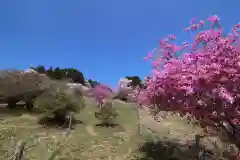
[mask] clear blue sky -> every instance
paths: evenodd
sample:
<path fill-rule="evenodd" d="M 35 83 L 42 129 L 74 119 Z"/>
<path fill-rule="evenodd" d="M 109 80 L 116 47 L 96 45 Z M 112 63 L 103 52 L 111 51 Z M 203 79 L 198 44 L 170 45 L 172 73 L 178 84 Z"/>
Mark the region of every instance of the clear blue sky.
<path fill-rule="evenodd" d="M 103 83 L 113 85 L 117 83 L 120 77 L 131 75 L 137 75 L 143 77 L 151 73 L 149 64 L 142 59 L 150 50 L 156 46 L 159 39 L 169 34 L 173 33 L 178 37 L 180 41 L 188 40 L 188 35 L 184 33 L 182 29 L 187 26 L 189 21 L 192 17 L 203 18 L 208 16 L 214 13 L 220 15 L 221 20 L 224 27 L 228 28 L 232 26 L 240 20 L 239 10 L 240 0 L 233 0 L 229 1 L 225 0 L 0 0 L 0 68 L 9 68 L 24 69 L 32 65 L 42 64 L 46 66 L 74 67 L 83 72 L 86 77 L 98 80 Z"/>

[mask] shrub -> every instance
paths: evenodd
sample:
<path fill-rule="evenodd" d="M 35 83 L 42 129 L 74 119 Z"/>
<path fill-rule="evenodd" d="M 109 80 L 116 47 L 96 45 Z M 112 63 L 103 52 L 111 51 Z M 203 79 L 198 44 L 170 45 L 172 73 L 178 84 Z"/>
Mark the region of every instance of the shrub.
<path fill-rule="evenodd" d="M 123 93 L 120 91 L 112 98 L 117 99 L 118 99 L 122 101 L 127 102 L 128 100 L 128 95 L 124 93 Z"/>
<path fill-rule="evenodd" d="M 3 70 L 1 71 L 0 72 L 0 101 L 8 103 L 8 107 L 13 108 L 15 107 L 17 102 L 21 100 L 25 101 L 27 108 L 32 108 L 34 99 L 39 95 L 45 90 L 49 88 L 51 80 L 48 77 L 41 74 L 36 73 L 32 72 L 25 72 L 13 70 Z"/>
<path fill-rule="evenodd" d="M 94 80 L 89 79 L 88 81 L 92 88 L 94 88 L 96 85 L 100 85 L 100 83 Z"/>
<path fill-rule="evenodd" d="M 31 67 L 31 69 L 32 69 L 39 73 L 44 74 L 46 73 L 46 70 L 44 66 L 43 65 L 39 65 L 36 67 Z"/>
<path fill-rule="evenodd" d="M 114 109 L 111 101 L 108 101 L 106 102 L 100 107 L 98 112 L 95 112 L 95 117 L 101 121 L 101 123 L 100 124 L 104 126 L 110 126 L 115 124 L 114 122 L 116 118 L 118 115 L 118 114 L 115 109 Z"/>
<path fill-rule="evenodd" d="M 197 23 L 195 19 L 191 21 L 190 26 L 184 30 L 189 31 L 196 31 L 201 28 L 201 32 L 196 34 L 193 44 L 183 43 L 183 46 L 178 46 L 170 42 L 177 37 L 171 35 L 167 38 L 160 41 L 159 43 L 160 47 L 149 53 L 147 59 L 151 59 L 153 64 L 153 74 L 152 79 L 148 82 L 147 87 L 139 96 L 139 102 L 146 105 L 156 107 L 158 111 L 163 110 L 168 110 L 180 112 L 182 116 L 187 115 L 189 119 L 194 118 L 199 119 L 203 127 L 210 126 L 218 127 L 225 121 L 233 126 L 240 122 L 240 96 L 239 92 L 240 88 L 240 55 L 238 35 L 238 29 L 240 25 L 239 23 L 232 29 L 232 33 L 225 35 L 220 25 L 218 16 L 215 15 L 209 18 L 207 21 L 201 20 Z M 205 30 L 205 23 L 210 23 L 211 29 Z M 154 58 L 156 51 L 159 56 Z M 181 52 L 182 56 L 178 58 L 178 56 Z"/>
<path fill-rule="evenodd" d="M 37 98 L 35 105 L 38 110 L 45 113 L 44 116 L 44 118 L 49 117 L 51 117 L 59 123 L 64 123 L 69 115 L 70 113 L 74 113 L 78 112 L 82 109 L 84 108 L 84 102 L 83 98 L 81 94 L 77 96 L 75 93 L 67 93 L 67 89 L 64 87 L 57 87 L 55 86 L 50 89 Z"/>
<path fill-rule="evenodd" d="M 95 87 L 91 89 L 91 93 L 93 97 L 96 101 L 98 103 L 98 107 L 99 111 L 97 112 L 95 112 L 95 117 L 101 121 L 101 123 L 100 125 L 106 126 L 110 126 L 114 125 L 114 120 L 117 116 L 118 115 L 115 109 L 113 108 L 112 104 L 113 90 L 108 87 L 104 85 L 96 85 Z"/>
<path fill-rule="evenodd" d="M 117 93 L 114 97 L 114 99 L 119 99 L 126 102 L 131 100 L 131 97 L 129 95 L 133 93 L 133 90 L 129 88 L 119 88 L 118 92 Z"/>

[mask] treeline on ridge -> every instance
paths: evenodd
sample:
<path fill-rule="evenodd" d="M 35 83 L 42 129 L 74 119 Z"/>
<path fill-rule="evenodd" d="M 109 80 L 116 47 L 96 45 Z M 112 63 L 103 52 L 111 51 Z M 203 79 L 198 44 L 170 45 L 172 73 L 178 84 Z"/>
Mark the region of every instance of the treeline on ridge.
<path fill-rule="evenodd" d="M 54 68 L 52 67 L 46 68 L 46 67 L 42 65 L 39 65 L 35 67 L 31 67 L 31 69 L 33 69 L 37 72 L 42 74 L 46 74 L 49 77 L 53 79 L 60 80 L 69 80 L 69 79 L 74 83 L 79 83 L 85 85 L 85 79 L 84 74 L 80 71 L 74 68 L 62 68 L 58 67 Z M 124 77 L 132 81 L 130 84 L 133 88 L 136 88 L 138 85 L 141 89 L 143 87 L 142 80 L 138 77 L 140 76 L 128 76 Z M 92 88 L 93 87 L 98 84 L 100 84 L 99 82 L 91 79 L 87 80 L 88 81 Z"/>
<path fill-rule="evenodd" d="M 65 68 L 55 67 L 57 68 L 49 67 L 48 69 L 46 68 L 42 65 L 38 65 L 37 67 L 31 67 L 31 69 L 33 69 L 37 72 L 42 74 L 46 74 L 49 77 L 53 79 L 60 80 L 69 80 L 69 79 L 74 83 L 79 83 L 85 85 L 86 85 L 85 78 L 82 72 L 74 68 Z M 100 83 L 94 80 L 89 79 L 88 81 L 91 86 L 93 87 L 97 84 L 99 84 Z"/>

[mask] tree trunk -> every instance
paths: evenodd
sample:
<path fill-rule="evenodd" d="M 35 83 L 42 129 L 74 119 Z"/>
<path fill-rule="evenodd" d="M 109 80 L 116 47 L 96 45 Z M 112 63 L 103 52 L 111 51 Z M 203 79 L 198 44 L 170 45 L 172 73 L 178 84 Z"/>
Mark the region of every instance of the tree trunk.
<path fill-rule="evenodd" d="M 26 103 L 26 107 L 29 111 L 30 110 L 34 107 L 33 101 L 32 100 L 28 100 L 24 103 Z"/>
<path fill-rule="evenodd" d="M 11 109 L 15 109 L 16 107 L 17 100 L 13 99 L 9 99 L 8 102 L 7 108 Z"/>

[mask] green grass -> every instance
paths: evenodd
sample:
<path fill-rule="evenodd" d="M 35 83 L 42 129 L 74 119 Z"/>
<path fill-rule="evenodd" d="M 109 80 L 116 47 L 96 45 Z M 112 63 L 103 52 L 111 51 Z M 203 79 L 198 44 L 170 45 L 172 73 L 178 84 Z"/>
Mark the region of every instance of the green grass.
<path fill-rule="evenodd" d="M 96 109 L 93 102 L 87 99 L 87 106 L 81 113 L 76 115 L 76 119 L 82 121 L 83 123 L 76 124 L 67 139 L 63 134 L 68 129 L 47 128 L 37 123 L 38 119 L 37 115 L 22 113 L 16 114 L 15 112 L 12 116 L 10 112 L 1 112 L 0 117 L 4 117 L 0 121 L 0 159 L 5 160 L 12 156 L 14 149 L 14 147 L 19 140 L 29 139 L 31 137 L 37 137 L 29 140 L 27 144 L 27 148 L 35 144 L 37 145 L 25 150 L 24 155 L 26 160 L 44 160 L 48 158 L 57 146 L 60 141 L 62 143 L 67 140 L 64 146 L 60 150 L 55 159 L 64 160 L 77 160 L 79 159 L 84 160 L 105 159 L 128 160 L 131 153 L 137 149 L 140 139 L 137 123 L 138 122 L 137 115 L 133 104 L 123 104 L 115 102 L 114 106 L 119 114 L 116 122 L 120 125 L 114 128 L 104 128 L 94 126 L 100 122 L 93 116 Z M 40 142 L 36 141 L 41 138 Z"/>

